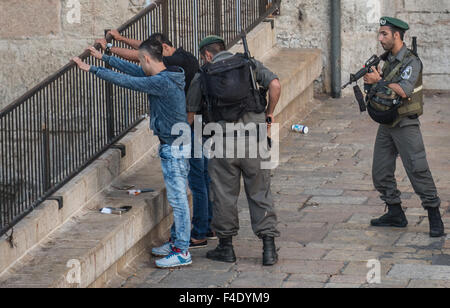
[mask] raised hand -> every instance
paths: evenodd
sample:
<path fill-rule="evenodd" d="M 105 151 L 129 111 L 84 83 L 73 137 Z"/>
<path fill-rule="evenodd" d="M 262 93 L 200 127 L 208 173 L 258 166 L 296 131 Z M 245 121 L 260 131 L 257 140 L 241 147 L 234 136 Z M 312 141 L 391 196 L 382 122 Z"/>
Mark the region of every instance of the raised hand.
<path fill-rule="evenodd" d="M 95 44 L 100 44 L 100 45 L 102 49 L 102 50 L 106 50 L 107 44 L 107 43 L 106 39 L 102 38 L 104 39 L 99 39 L 95 40 Z"/>
<path fill-rule="evenodd" d="M 93 47 L 90 47 L 85 50 L 88 50 L 90 52 L 91 56 L 95 57 L 97 59 L 101 60 L 103 56 L 103 54 L 99 51 Z"/>
<path fill-rule="evenodd" d="M 114 29 L 115 30 L 112 30 L 108 32 L 115 40 L 120 41 L 120 40 L 122 37 L 118 31 Z"/>
<path fill-rule="evenodd" d="M 71 60 L 74 61 L 80 69 L 84 71 L 89 72 L 90 68 L 90 65 L 82 61 L 79 57 L 76 57 Z"/>

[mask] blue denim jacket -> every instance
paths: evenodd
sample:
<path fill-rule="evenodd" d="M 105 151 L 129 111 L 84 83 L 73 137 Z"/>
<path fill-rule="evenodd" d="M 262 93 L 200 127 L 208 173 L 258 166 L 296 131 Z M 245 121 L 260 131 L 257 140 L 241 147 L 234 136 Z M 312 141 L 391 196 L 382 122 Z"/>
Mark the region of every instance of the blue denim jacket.
<path fill-rule="evenodd" d="M 150 127 L 156 135 L 164 142 L 170 145 L 182 134 L 174 135 L 171 134 L 172 126 L 178 123 L 187 123 L 187 116 L 184 87 L 185 85 L 185 75 L 183 70 L 178 67 L 171 67 L 154 76 L 147 76 L 141 67 L 137 65 L 115 57 L 104 55 L 102 59 L 112 67 L 125 74 L 118 73 L 102 67 L 91 66 L 90 72 L 94 74 L 98 77 L 121 87 L 141 92 L 147 93 L 150 106 Z"/>

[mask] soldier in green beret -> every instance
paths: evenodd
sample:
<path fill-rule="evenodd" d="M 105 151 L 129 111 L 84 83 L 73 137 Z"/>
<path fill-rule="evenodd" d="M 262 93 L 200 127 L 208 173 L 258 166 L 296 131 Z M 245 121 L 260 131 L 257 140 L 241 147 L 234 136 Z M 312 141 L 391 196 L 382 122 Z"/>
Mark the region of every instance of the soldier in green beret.
<path fill-rule="evenodd" d="M 428 211 L 431 237 L 440 237 L 444 235 L 444 227 L 439 209 L 441 202 L 427 161 L 425 148 L 420 128 L 419 118 L 423 113 L 423 96 L 422 77 L 423 65 L 417 54 L 407 48 L 404 42 L 404 34 L 410 28 L 406 22 L 392 17 L 382 17 L 380 21 L 380 27 L 378 39 L 385 51 L 385 64 L 381 71 L 374 67 L 372 73 L 367 74 L 364 78 L 365 83 L 369 86 L 368 105 L 369 115 L 380 124 L 375 144 L 372 174 L 375 187 L 380 193 L 389 210 L 387 214 L 371 221 L 371 226 L 382 227 L 396 227 L 403 228 L 407 226 L 408 222 L 402 207 L 401 194 L 397 187 L 395 175 L 397 156 L 401 157 L 405 169 L 415 191 L 421 198 L 423 207 Z"/>
<path fill-rule="evenodd" d="M 229 124 L 235 125 L 240 124 L 266 127 L 266 119 L 270 119 L 269 123 L 273 123 L 273 114 L 281 93 L 281 87 L 278 77 L 259 61 L 246 59 L 243 54 L 233 54 L 226 50 L 224 39 L 217 36 L 208 36 L 202 40 L 199 46 L 201 57 L 205 64 L 200 72 L 194 77 L 187 96 L 188 121 L 192 123 L 201 117 L 195 115 L 202 115 L 205 123 L 215 123 L 223 128 L 225 153 L 229 154 L 228 149 L 229 142 L 234 147 L 243 138 L 246 143 L 250 143 L 250 137 L 245 130 L 229 130 Z M 277 252 L 274 239 L 280 235 L 277 229 L 277 218 L 274 207 L 270 186 L 270 170 L 263 170 L 260 163 L 264 160 L 260 156 L 253 158 L 248 155 L 249 147 L 246 147 L 245 157 L 214 157 L 210 159 L 208 168 L 211 179 L 211 194 L 214 202 L 213 211 L 212 227 L 219 238 L 219 246 L 207 253 L 207 258 L 222 262 L 235 262 L 236 258 L 231 239 L 238 234 L 239 222 L 237 204 L 240 192 L 241 177 L 243 177 L 250 213 L 253 231 L 263 242 L 263 265 L 268 266 L 274 265 L 278 260 Z M 269 101 L 267 105 L 265 94 L 261 95 L 252 81 L 256 81 L 257 85 L 269 92 Z M 258 134 L 255 138 L 258 145 L 266 139 L 267 133 L 263 138 Z M 223 146 L 215 143 L 216 148 Z M 231 152 L 236 153 L 235 147 Z M 253 75 L 254 79 L 249 77 Z"/>

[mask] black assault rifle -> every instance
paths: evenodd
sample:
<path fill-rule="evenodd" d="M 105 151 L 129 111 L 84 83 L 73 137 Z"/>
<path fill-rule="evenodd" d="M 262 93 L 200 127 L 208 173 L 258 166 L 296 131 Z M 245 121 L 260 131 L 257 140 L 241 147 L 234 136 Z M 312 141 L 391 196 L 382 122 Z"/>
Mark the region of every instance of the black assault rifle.
<path fill-rule="evenodd" d="M 244 51 L 244 55 L 247 61 L 249 61 L 250 66 L 251 78 L 252 85 L 253 89 L 259 91 L 255 78 L 254 68 L 255 69 L 256 68 L 254 63 L 250 60 L 254 59 L 252 58 L 249 50 L 247 41 L 246 34 L 244 30 L 242 30 L 241 35 L 243 43 Z"/>
<path fill-rule="evenodd" d="M 261 96 L 265 98 L 267 94 L 267 90 L 258 87 L 255 77 L 255 72 L 256 66 L 254 62 L 252 61 L 253 59 L 251 55 L 249 50 L 245 31 L 243 29 L 241 32 L 241 36 L 243 44 L 244 52 L 244 56 L 249 63 L 250 71 L 251 78 L 252 88 L 255 92 L 260 92 Z M 272 139 L 269 137 L 267 137 L 269 149 L 270 148 L 272 147 Z M 267 124 L 272 124 L 272 119 L 268 117 L 266 120 Z"/>
<path fill-rule="evenodd" d="M 344 89 L 352 83 L 356 83 L 367 74 L 373 72 L 372 67 L 376 67 L 377 68 L 381 61 L 387 59 L 388 52 L 387 52 L 380 57 L 376 56 L 378 55 L 373 55 L 370 59 L 366 61 L 362 69 L 355 74 L 350 74 L 350 81 L 341 88 Z M 355 84 L 354 89 L 355 96 L 358 102 L 361 112 L 365 112 L 367 110 L 363 95 L 359 86 Z"/>
<path fill-rule="evenodd" d="M 384 54 L 379 57 L 377 55 L 373 55 L 369 60 L 368 59 L 362 69 L 355 74 L 350 74 L 350 81 L 341 88 L 344 89 L 348 86 L 359 81 L 362 78 L 368 73 L 373 73 L 372 66 L 377 68 L 381 61 L 386 61 L 388 56 L 389 52 L 385 52 Z M 367 110 L 363 95 L 358 85 L 354 85 L 354 90 L 355 96 L 358 102 L 361 112 L 365 112 Z M 418 56 L 417 37 L 412 37 L 412 51 L 414 55 Z"/>

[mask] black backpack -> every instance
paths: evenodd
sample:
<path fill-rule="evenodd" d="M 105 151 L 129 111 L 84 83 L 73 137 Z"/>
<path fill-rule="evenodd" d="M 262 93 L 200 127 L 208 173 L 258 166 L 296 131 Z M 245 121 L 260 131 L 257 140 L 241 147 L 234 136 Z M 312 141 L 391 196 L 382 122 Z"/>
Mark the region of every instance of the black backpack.
<path fill-rule="evenodd" d="M 202 112 L 204 123 L 223 121 L 230 122 L 235 122 L 241 118 L 244 113 L 252 111 L 252 112 L 261 113 L 265 111 L 267 103 L 266 98 L 266 91 L 253 89 L 251 75 L 250 65 L 253 65 L 241 54 L 237 54 L 229 58 L 215 63 L 209 63 L 202 67 L 201 72 L 201 86 L 204 100 L 203 101 Z"/>

